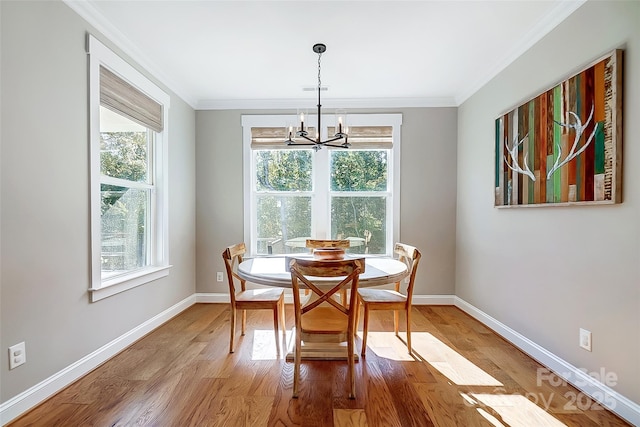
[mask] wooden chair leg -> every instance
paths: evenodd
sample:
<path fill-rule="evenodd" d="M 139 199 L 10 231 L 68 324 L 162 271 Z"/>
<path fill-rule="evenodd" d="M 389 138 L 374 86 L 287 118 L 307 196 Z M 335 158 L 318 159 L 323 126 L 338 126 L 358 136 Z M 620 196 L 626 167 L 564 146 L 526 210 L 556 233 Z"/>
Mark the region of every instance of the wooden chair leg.
<path fill-rule="evenodd" d="M 296 332 L 294 352 L 294 375 L 293 394 L 292 398 L 298 398 L 299 390 L 300 375 L 301 355 L 301 335 L 297 327 Z"/>
<path fill-rule="evenodd" d="M 366 352 L 366 347 L 368 331 L 369 312 L 369 308 L 367 304 L 363 304 L 364 308 L 363 332 L 361 356 L 365 358 Z"/>
<path fill-rule="evenodd" d="M 411 307 L 409 307 L 406 311 L 406 324 L 407 344 L 409 354 L 413 353 L 412 352 L 411 335 Z"/>
<path fill-rule="evenodd" d="M 347 339 L 347 345 L 348 353 L 347 357 L 348 361 L 348 367 L 349 389 L 349 399 L 355 399 L 355 374 L 354 369 L 355 359 L 354 350 L 355 352 L 354 343 L 354 337 L 352 332 Z"/>
<path fill-rule="evenodd" d="M 243 336 L 245 335 L 246 327 L 246 311 L 248 310 L 242 310 L 241 329 L 241 335 Z"/>
<path fill-rule="evenodd" d="M 354 341 L 357 336 L 358 329 L 359 323 L 359 316 L 360 318 L 359 312 L 360 306 L 360 302 L 358 297 L 356 297 L 355 300 L 356 307 L 355 308 L 355 312 L 354 329 L 353 333 L 354 339 Z"/>
<path fill-rule="evenodd" d="M 280 312 L 281 318 L 280 322 L 282 331 L 284 337 L 286 337 L 286 325 L 285 320 L 286 316 L 285 311 L 285 306 L 284 301 L 280 301 Z"/>
<path fill-rule="evenodd" d="M 279 329 L 278 321 L 279 317 L 279 305 L 277 302 L 276 304 L 273 308 L 274 328 L 275 342 L 276 346 L 276 351 L 278 355 L 280 354 L 280 350 Z"/>
<path fill-rule="evenodd" d="M 399 312 L 398 310 L 394 310 L 394 331 L 396 336 L 399 336 Z"/>
<path fill-rule="evenodd" d="M 230 348 L 229 352 L 232 353 L 234 352 L 234 341 L 236 322 L 236 311 L 235 307 L 231 306 L 230 321 Z"/>

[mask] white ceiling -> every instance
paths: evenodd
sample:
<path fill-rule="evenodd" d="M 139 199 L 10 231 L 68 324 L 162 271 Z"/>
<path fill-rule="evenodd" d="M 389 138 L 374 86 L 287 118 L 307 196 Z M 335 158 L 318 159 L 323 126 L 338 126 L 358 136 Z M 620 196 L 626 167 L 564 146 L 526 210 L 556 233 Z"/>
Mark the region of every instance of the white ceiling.
<path fill-rule="evenodd" d="M 317 55 L 311 49 L 315 43 L 325 43 L 328 49 L 322 56 L 322 86 L 329 88 L 321 93 L 323 107 L 378 107 L 457 106 L 579 7 L 586 0 L 436 1 L 314 1 L 310 0 L 284 1 L 146 0 L 142 1 L 66 0 L 64 1 L 148 71 L 193 107 L 199 109 L 270 108 L 294 108 L 303 102 L 313 107 L 317 93 Z"/>

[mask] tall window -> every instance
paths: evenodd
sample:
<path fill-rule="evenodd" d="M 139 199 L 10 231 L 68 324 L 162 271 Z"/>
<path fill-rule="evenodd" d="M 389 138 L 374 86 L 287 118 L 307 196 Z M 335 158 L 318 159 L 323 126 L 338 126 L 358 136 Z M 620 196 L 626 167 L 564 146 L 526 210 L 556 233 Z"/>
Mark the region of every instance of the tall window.
<path fill-rule="evenodd" d="M 93 302 L 168 274 L 167 232 L 166 127 L 169 96 L 93 37 L 89 35 L 90 73 L 90 110 L 91 130 L 90 145 L 91 167 L 92 278 L 91 293 Z"/>
<path fill-rule="evenodd" d="M 399 237 L 399 157 L 401 114 L 349 115 L 349 142 L 353 145 L 348 149 L 325 147 L 317 153 L 309 147 L 288 147 L 282 142 L 286 139 L 285 128 L 288 116 L 243 116 L 243 124 L 245 155 L 245 239 L 252 255 L 259 255 L 306 252 L 305 243 L 307 238 L 350 239 L 350 253 L 377 255 L 391 255 L 394 241 Z M 321 134 L 332 135 L 336 131 L 331 126 L 320 130 Z M 333 117 L 328 116 L 322 120 L 331 121 Z M 315 134 L 315 129 L 309 129 L 310 134 Z"/>

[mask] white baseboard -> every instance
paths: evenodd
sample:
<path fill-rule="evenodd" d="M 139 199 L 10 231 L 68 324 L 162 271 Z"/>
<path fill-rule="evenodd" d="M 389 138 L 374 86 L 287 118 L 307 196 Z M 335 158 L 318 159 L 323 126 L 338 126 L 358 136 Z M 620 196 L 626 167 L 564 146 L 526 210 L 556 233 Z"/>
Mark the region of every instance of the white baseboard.
<path fill-rule="evenodd" d="M 415 305 L 454 305 L 456 296 L 452 295 L 414 295 L 412 303 Z M 196 303 L 229 303 L 229 293 L 198 293 L 196 296 Z M 285 304 L 293 304 L 293 299 L 290 292 L 285 292 Z"/>
<path fill-rule="evenodd" d="M 91 371 L 142 337 L 192 305 L 196 302 L 196 295 L 191 295 L 178 303 L 86 356 L 46 379 L 0 405 L 0 421 L 3 426 L 45 400 L 65 387 Z"/>
<path fill-rule="evenodd" d="M 412 301 L 412 305 L 455 305 L 455 295 L 414 295 Z"/>
<path fill-rule="evenodd" d="M 195 293 L 196 303 L 230 303 L 230 298 L 229 293 Z"/>
<path fill-rule="evenodd" d="M 567 382 L 577 388 L 581 392 L 599 402 L 603 406 L 635 426 L 640 426 L 640 405 L 622 395 L 575 366 L 558 357 L 544 348 L 458 297 L 454 297 L 455 301 L 454 305 L 487 326 L 534 359 Z"/>

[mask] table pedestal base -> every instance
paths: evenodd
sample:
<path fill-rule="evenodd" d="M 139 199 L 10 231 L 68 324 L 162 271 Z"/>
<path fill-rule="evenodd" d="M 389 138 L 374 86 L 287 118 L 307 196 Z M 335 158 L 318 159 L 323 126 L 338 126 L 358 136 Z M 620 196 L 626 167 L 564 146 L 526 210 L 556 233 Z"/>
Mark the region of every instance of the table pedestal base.
<path fill-rule="evenodd" d="M 310 343 L 305 343 L 303 340 L 301 351 L 301 360 L 347 360 L 347 343 L 318 343 L 314 342 Z M 295 330 L 294 330 L 288 346 L 286 357 L 286 361 L 293 362 L 294 360 L 295 338 Z M 359 355 L 355 353 L 355 361 L 359 361 Z"/>

